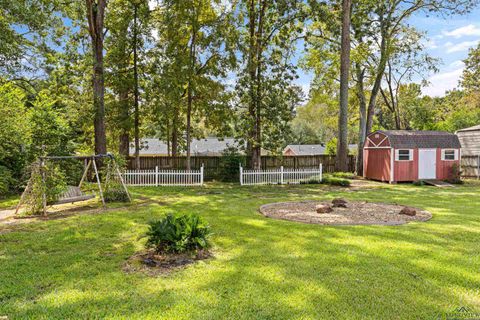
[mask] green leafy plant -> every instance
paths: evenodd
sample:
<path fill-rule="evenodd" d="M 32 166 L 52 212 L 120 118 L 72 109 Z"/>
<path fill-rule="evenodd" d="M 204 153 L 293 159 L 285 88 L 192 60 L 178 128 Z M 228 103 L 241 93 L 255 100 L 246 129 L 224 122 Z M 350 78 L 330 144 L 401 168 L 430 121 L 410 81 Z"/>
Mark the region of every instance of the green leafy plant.
<path fill-rule="evenodd" d="M 24 200 L 26 209 L 25 213 L 30 215 L 39 214 L 43 207 L 43 195 L 45 194 L 47 204 L 52 204 L 57 201 L 62 193 L 66 190 L 67 186 L 63 172 L 54 164 L 49 163 L 43 166 L 38 163 L 34 163 L 31 167 L 31 178 L 27 187 L 28 191 Z"/>
<path fill-rule="evenodd" d="M 327 176 L 327 174 L 323 176 L 322 183 L 325 184 L 334 185 L 347 187 L 351 184 L 349 180 L 342 178 L 335 177 L 329 174 Z"/>
<path fill-rule="evenodd" d="M 7 168 L 3 166 L 0 166 L 0 197 L 2 197 L 10 193 L 15 181 L 12 176 L 12 172 Z"/>
<path fill-rule="evenodd" d="M 105 202 L 109 203 L 112 202 L 129 202 L 130 200 L 128 197 L 127 193 L 123 190 L 119 189 L 109 189 L 111 190 L 106 190 L 103 195 L 104 197 Z"/>
<path fill-rule="evenodd" d="M 355 177 L 354 173 L 348 172 L 335 172 L 331 174 L 334 177 L 346 179 L 354 179 Z"/>
<path fill-rule="evenodd" d="M 460 166 L 456 163 L 454 163 L 450 168 L 449 177 L 447 180 L 447 182 L 454 184 L 462 184 L 463 182 L 461 179 L 461 173 Z"/>
<path fill-rule="evenodd" d="M 210 247 L 208 239 L 211 233 L 210 228 L 198 214 L 189 214 L 177 215 L 170 213 L 161 219 L 149 222 L 149 229 L 146 234 L 148 239 L 146 245 L 148 248 L 152 248 L 159 253 L 175 253 L 192 252 Z"/>
<path fill-rule="evenodd" d="M 239 177 L 239 164 L 245 165 L 245 157 L 240 154 L 237 148 L 230 146 L 224 150 L 220 159 L 219 168 L 219 180 L 226 182 L 231 182 L 238 181 Z"/>

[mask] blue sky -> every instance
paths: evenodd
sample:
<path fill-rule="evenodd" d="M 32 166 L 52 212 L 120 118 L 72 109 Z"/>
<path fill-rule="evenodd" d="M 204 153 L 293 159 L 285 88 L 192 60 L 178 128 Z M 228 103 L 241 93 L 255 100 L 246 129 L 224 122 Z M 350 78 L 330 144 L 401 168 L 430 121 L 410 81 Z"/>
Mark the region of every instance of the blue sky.
<path fill-rule="evenodd" d="M 429 54 L 442 60 L 442 63 L 438 66 L 440 70 L 438 73 L 427 76 L 431 85 L 423 89 L 423 93 L 432 96 L 443 96 L 445 91 L 457 87 L 464 66 L 462 61 L 467 57 L 469 48 L 476 46 L 480 40 L 480 7 L 469 14 L 460 16 L 440 17 L 428 17 L 420 13 L 410 18 L 409 23 L 421 30 L 427 32 L 426 49 Z M 308 92 L 309 84 L 312 78 L 312 74 L 299 69 L 298 72 L 300 76 L 296 83 L 303 87 L 304 91 Z"/>

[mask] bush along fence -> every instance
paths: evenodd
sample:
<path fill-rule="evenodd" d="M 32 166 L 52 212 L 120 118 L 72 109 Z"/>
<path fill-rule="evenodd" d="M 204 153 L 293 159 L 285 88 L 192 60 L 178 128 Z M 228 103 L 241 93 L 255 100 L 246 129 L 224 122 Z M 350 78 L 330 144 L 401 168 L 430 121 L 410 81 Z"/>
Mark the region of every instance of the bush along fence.
<path fill-rule="evenodd" d="M 204 167 L 202 166 L 198 169 L 193 169 L 189 171 L 185 170 L 161 170 L 157 167 L 153 170 L 126 170 L 122 175 L 126 184 L 132 186 L 202 186 L 204 182 Z"/>
<path fill-rule="evenodd" d="M 256 170 L 245 170 L 240 165 L 240 185 L 254 185 L 277 184 L 290 184 L 313 183 L 320 183 L 322 180 L 322 164 L 320 164 L 318 168 L 312 168 L 308 169 L 304 168 L 298 169 L 286 169 L 282 166 L 276 169 Z"/>
<path fill-rule="evenodd" d="M 335 172 L 335 156 L 331 155 L 316 155 L 312 156 L 262 156 L 261 161 L 261 166 L 263 170 L 277 170 L 282 166 L 286 169 L 301 169 L 318 168 L 321 163 L 324 173 L 331 173 Z M 134 170 L 138 169 L 145 170 L 153 170 L 157 167 L 161 170 L 184 170 L 186 167 L 186 157 L 182 156 L 175 157 L 159 156 L 140 157 L 140 167 L 136 169 L 134 156 L 127 159 L 127 166 L 128 170 Z M 225 158 L 221 156 L 191 156 L 191 168 L 198 170 L 204 164 L 204 170 L 205 180 L 223 180 L 224 173 L 222 169 L 225 165 Z M 242 156 L 236 162 L 235 167 L 238 168 L 238 161 L 245 168 L 249 168 L 251 162 L 250 157 Z M 355 172 L 355 157 L 351 155 L 349 158 L 349 172 Z M 238 181 L 238 173 L 237 174 L 233 181 Z M 234 170 L 238 172 L 238 169 Z"/>

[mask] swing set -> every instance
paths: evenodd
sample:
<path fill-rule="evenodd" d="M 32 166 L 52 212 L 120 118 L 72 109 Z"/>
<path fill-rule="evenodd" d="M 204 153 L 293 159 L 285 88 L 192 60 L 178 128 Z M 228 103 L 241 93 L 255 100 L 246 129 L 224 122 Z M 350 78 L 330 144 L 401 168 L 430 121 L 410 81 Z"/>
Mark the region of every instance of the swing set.
<path fill-rule="evenodd" d="M 120 184 L 129 202 L 131 198 L 118 166 L 112 154 L 99 154 L 99 155 L 81 156 L 48 156 L 40 157 L 38 161 L 33 164 L 31 176 L 16 208 L 15 214 L 17 214 L 22 206 L 28 204 L 28 198 L 34 197 L 38 197 L 38 193 L 35 190 L 35 181 L 41 181 L 41 206 L 44 217 L 47 215 L 47 206 L 86 201 L 96 197 L 95 193 L 82 191 L 82 186 L 88 178 L 89 169 L 92 167 L 96 184 L 103 208 L 106 208 L 104 193 L 105 189 L 102 189 L 102 185 L 97 164 L 101 159 L 108 159 L 105 181 L 105 187 L 109 189 L 109 183 L 116 181 Z M 84 169 L 79 184 L 75 186 L 71 185 L 67 186 L 54 202 L 48 203 L 47 198 L 47 177 L 46 162 L 60 162 L 67 160 L 84 160 Z"/>

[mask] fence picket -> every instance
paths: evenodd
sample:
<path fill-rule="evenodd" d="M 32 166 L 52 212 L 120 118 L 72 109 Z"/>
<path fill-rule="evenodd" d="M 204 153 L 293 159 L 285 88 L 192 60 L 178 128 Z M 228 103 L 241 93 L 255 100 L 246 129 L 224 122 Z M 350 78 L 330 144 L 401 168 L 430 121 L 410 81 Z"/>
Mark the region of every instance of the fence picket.
<path fill-rule="evenodd" d="M 280 169 L 260 170 L 246 170 L 240 165 L 240 185 L 252 185 L 275 184 L 299 184 L 313 178 L 317 178 L 320 182 L 322 178 L 323 167 L 321 163 L 319 167 L 310 169 L 284 169 L 282 165 Z"/>
<path fill-rule="evenodd" d="M 125 170 L 122 175 L 126 185 L 135 186 L 202 186 L 204 183 L 204 169 L 202 165 L 199 170 L 192 170 L 188 171 L 184 170 L 159 170 L 157 166 L 154 170 Z"/>

